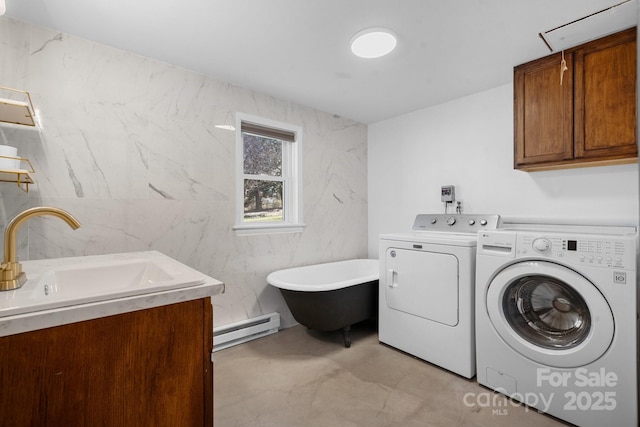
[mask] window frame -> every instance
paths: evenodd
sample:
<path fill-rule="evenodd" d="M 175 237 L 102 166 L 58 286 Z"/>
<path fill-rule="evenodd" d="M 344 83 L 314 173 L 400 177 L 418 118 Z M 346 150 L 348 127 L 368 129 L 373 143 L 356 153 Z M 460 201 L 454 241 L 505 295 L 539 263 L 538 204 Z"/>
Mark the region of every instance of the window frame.
<path fill-rule="evenodd" d="M 234 231 L 239 235 L 302 232 L 304 225 L 303 220 L 302 175 L 302 146 L 303 136 L 302 127 L 243 113 L 236 113 L 236 209 Z M 255 179 L 255 175 L 244 174 L 244 142 L 242 128 L 242 123 L 252 124 L 262 127 L 293 133 L 295 137 L 295 142 L 282 141 L 282 155 L 283 209 L 284 221 L 248 223 L 244 221 L 244 179 Z M 264 180 L 270 180 L 269 176 L 265 176 Z"/>

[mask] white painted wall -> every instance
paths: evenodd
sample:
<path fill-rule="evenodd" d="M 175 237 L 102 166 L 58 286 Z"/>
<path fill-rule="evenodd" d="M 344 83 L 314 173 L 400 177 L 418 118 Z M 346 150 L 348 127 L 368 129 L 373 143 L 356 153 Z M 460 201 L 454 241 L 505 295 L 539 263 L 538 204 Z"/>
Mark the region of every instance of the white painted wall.
<path fill-rule="evenodd" d="M 638 164 L 601 167 L 593 167 L 541 172 L 524 172 L 513 169 L 513 86 L 509 84 L 486 91 L 370 125 L 368 137 L 369 235 L 369 257 L 378 258 L 378 236 L 382 233 L 409 231 L 416 213 L 444 213 L 444 207 L 440 200 L 440 185 L 451 184 L 456 185 L 456 199 L 462 200 L 464 213 L 497 213 L 513 219 L 537 218 L 560 223 L 566 222 L 637 225 L 638 221 Z"/>

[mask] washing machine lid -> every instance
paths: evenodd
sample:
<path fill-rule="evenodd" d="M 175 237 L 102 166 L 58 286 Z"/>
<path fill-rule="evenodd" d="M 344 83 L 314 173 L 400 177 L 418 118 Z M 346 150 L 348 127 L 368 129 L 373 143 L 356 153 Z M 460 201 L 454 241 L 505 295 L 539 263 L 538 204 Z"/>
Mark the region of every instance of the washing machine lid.
<path fill-rule="evenodd" d="M 556 222 L 546 222 L 544 221 L 534 222 L 522 220 L 519 221 L 512 218 L 507 218 L 502 221 L 499 228 L 504 231 L 517 232 L 531 232 L 554 233 L 568 234 L 569 233 L 585 235 L 596 235 L 618 236 L 633 235 L 637 233 L 638 229 L 636 226 L 628 225 L 594 225 Z"/>
<path fill-rule="evenodd" d="M 524 357 L 547 366 L 565 368 L 582 366 L 598 359 L 608 350 L 614 336 L 614 318 L 610 307 L 605 298 L 596 286 L 579 273 L 565 266 L 551 261 L 520 261 L 503 269 L 491 280 L 485 297 L 488 314 L 494 329 L 509 346 Z"/>

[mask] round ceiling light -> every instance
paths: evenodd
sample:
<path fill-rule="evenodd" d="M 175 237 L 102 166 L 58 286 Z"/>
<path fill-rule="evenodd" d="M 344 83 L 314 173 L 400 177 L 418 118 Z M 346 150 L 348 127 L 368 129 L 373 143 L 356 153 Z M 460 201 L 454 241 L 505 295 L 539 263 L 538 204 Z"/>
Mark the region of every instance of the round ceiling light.
<path fill-rule="evenodd" d="M 359 32 L 352 37 L 351 42 L 351 51 L 357 56 L 364 58 L 377 58 L 388 54 L 396 47 L 397 41 L 395 34 L 390 30 L 382 28 L 370 28 Z"/>

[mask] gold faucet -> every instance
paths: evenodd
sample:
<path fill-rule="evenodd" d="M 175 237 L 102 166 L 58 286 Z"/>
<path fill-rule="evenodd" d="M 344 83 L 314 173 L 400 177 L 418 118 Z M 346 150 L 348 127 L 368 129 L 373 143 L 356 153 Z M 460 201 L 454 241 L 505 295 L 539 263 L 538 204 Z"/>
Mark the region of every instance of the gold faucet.
<path fill-rule="evenodd" d="M 13 290 L 21 287 L 27 280 L 26 275 L 22 270 L 22 266 L 17 260 L 17 232 L 22 223 L 31 218 L 37 216 L 49 215 L 57 217 L 65 221 L 74 230 L 82 226 L 71 214 L 61 209 L 53 207 L 35 207 L 26 210 L 14 217 L 8 224 L 5 232 L 4 247 L 4 259 L 0 267 L 0 291 Z"/>

